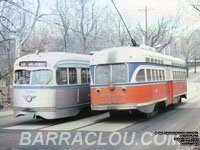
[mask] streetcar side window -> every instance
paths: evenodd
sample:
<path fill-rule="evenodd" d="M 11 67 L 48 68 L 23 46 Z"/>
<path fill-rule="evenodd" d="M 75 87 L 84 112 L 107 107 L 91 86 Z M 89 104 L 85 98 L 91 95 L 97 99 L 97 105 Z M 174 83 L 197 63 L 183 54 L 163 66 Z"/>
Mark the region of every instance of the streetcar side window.
<path fill-rule="evenodd" d="M 177 79 L 176 72 L 175 70 L 174 72 L 174 79 L 176 80 Z"/>
<path fill-rule="evenodd" d="M 180 80 L 182 80 L 182 71 L 180 71 Z"/>
<path fill-rule="evenodd" d="M 155 71 L 156 70 L 152 69 L 152 73 L 153 81 L 155 81 Z"/>
<path fill-rule="evenodd" d="M 145 62 L 150 62 L 150 58 L 147 57 L 145 60 L 147 61 Z"/>
<path fill-rule="evenodd" d="M 166 71 L 162 70 L 163 80 L 165 80 L 165 72 Z"/>
<path fill-rule="evenodd" d="M 139 82 L 144 82 L 145 80 L 145 73 L 144 69 L 140 69 L 142 70 L 139 70 L 136 76 L 136 81 Z"/>
<path fill-rule="evenodd" d="M 181 78 L 180 75 L 180 71 L 178 71 L 178 80 L 182 79 Z M 178 64 L 177 63 L 177 65 L 178 65 Z"/>
<path fill-rule="evenodd" d="M 15 71 L 15 78 L 14 83 L 17 84 L 30 84 L 30 71 L 24 70 L 19 70 Z"/>
<path fill-rule="evenodd" d="M 87 77 L 87 72 L 88 72 L 86 68 L 81 68 L 81 83 L 83 84 L 88 82 Z"/>
<path fill-rule="evenodd" d="M 186 74 L 187 73 L 183 72 L 183 77 L 184 81 L 186 78 Z"/>
<path fill-rule="evenodd" d="M 180 80 L 184 79 L 183 78 L 182 75 L 182 71 L 180 71 Z"/>
<path fill-rule="evenodd" d="M 163 71 L 159 70 L 159 76 L 160 80 L 163 80 L 162 72 Z"/>
<path fill-rule="evenodd" d="M 158 70 L 155 70 L 156 78 L 157 81 L 158 79 Z"/>
<path fill-rule="evenodd" d="M 176 71 L 172 71 L 174 72 L 174 80 L 176 80 Z"/>
<path fill-rule="evenodd" d="M 180 72 L 176 71 L 176 77 L 178 81 L 179 79 L 179 74 L 178 73 Z"/>
<path fill-rule="evenodd" d="M 56 74 L 56 78 L 57 84 L 68 84 L 67 75 L 67 68 L 59 68 L 58 70 L 57 68 Z"/>
<path fill-rule="evenodd" d="M 175 79 L 177 80 L 178 79 L 177 72 L 176 70 L 175 72 Z"/>
<path fill-rule="evenodd" d="M 183 80 L 183 72 L 181 70 L 181 80 Z"/>
<path fill-rule="evenodd" d="M 147 81 L 151 81 L 151 70 L 149 69 L 146 70 L 147 74 Z"/>
<path fill-rule="evenodd" d="M 160 77 L 159 70 L 157 70 L 157 74 L 158 78 L 157 80 L 160 80 Z"/>
<path fill-rule="evenodd" d="M 77 73 L 76 68 L 69 68 L 69 84 L 77 84 Z"/>

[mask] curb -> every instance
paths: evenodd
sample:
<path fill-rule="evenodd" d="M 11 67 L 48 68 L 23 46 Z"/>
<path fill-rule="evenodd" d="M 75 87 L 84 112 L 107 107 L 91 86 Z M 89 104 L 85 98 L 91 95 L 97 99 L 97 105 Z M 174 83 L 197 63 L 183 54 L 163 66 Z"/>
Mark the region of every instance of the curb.
<path fill-rule="evenodd" d="M 7 117 L 8 116 L 12 116 L 13 114 L 13 110 L 9 110 L 11 111 L 0 111 L 0 118 Z"/>

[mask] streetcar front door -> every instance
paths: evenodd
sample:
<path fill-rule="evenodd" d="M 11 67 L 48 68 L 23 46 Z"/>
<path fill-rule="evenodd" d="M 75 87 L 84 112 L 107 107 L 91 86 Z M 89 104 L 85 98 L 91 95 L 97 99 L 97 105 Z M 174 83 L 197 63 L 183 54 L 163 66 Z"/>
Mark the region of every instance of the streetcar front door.
<path fill-rule="evenodd" d="M 166 72 L 167 86 L 166 84 L 167 88 L 166 87 L 167 91 L 167 93 L 166 91 L 167 97 L 167 101 L 168 105 L 171 104 L 173 104 L 173 78 L 171 69 L 169 66 L 166 68 Z"/>

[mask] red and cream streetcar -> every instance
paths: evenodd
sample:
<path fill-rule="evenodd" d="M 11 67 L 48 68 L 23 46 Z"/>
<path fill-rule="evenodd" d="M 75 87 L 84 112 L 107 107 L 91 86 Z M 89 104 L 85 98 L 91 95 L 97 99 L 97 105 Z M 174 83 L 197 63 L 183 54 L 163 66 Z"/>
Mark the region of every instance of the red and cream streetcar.
<path fill-rule="evenodd" d="M 91 58 L 90 66 L 91 70 L 91 106 L 92 110 L 109 110 L 112 115 L 113 110 L 128 110 L 132 112 L 132 110 L 138 110 L 143 113 L 150 114 L 156 110 L 157 106 L 166 106 L 180 102 L 182 98 L 186 98 L 187 89 L 185 64 L 183 60 L 173 57 L 159 53 L 153 48 L 145 46 L 138 47 L 125 47 L 106 49 L 101 51 L 95 52 Z"/>

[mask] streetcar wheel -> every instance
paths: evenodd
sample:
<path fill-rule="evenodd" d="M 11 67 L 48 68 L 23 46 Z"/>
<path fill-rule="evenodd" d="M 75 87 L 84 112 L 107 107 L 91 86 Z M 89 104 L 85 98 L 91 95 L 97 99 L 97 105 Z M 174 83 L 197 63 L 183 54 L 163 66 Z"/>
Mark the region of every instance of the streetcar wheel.
<path fill-rule="evenodd" d="M 132 110 L 131 111 L 131 116 L 134 118 L 139 118 L 144 117 L 144 113 L 143 113 L 136 109 Z"/>
<path fill-rule="evenodd" d="M 159 111 L 158 107 L 155 107 L 154 111 L 150 113 L 146 113 L 146 115 L 145 115 L 147 119 L 149 119 L 157 115 L 158 115 Z"/>

